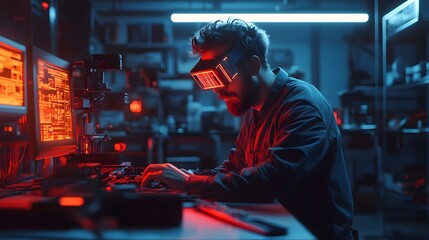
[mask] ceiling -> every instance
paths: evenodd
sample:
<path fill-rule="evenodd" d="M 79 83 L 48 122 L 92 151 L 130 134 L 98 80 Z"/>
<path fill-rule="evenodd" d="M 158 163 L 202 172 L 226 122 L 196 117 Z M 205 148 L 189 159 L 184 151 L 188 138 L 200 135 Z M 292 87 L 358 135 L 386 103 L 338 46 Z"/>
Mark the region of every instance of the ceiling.
<path fill-rule="evenodd" d="M 212 12 L 287 12 L 317 11 L 319 12 L 334 11 L 345 11 L 349 12 L 362 11 L 368 12 L 372 8 L 373 0 L 283 0 L 267 0 L 261 3 L 261 0 L 231 0 L 227 1 L 209 0 L 133 0 L 93 0 L 93 6 L 98 15 L 119 16 L 124 15 L 128 16 L 132 15 L 165 13 L 178 12 L 199 12 L 203 11 Z"/>

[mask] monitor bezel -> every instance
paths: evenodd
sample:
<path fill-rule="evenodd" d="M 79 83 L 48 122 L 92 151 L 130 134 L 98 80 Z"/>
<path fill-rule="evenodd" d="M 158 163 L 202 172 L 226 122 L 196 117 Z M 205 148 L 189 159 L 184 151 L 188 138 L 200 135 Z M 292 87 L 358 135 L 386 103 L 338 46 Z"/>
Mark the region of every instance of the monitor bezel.
<path fill-rule="evenodd" d="M 3 43 L 4 45 L 8 45 L 8 47 L 13 48 L 17 50 L 22 51 L 23 55 L 23 64 L 24 62 L 23 71 L 23 88 L 24 98 L 23 106 L 14 106 L 10 105 L 0 104 L 0 114 L 2 122 L 14 121 L 27 114 L 28 108 L 28 99 L 27 84 L 28 80 L 27 67 L 28 63 L 27 58 L 27 50 L 26 46 L 7 38 L 0 36 L 0 43 Z"/>
<path fill-rule="evenodd" d="M 53 54 L 39 48 L 33 46 L 31 49 L 32 87 L 32 97 L 33 101 L 32 110 L 33 117 L 31 120 L 34 125 L 34 134 L 35 150 L 34 159 L 39 160 L 54 157 L 64 156 L 72 152 L 75 152 L 77 148 L 76 139 L 76 127 L 74 111 L 72 107 L 73 95 L 72 75 L 70 69 L 71 63 Z M 39 112 L 38 97 L 38 60 L 40 59 L 45 61 L 60 68 L 65 69 L 69 72 L 70 83 L 70 106 L 72 121 L 72 138 L 68 139 L 49 141 L 41 141 Z"/>

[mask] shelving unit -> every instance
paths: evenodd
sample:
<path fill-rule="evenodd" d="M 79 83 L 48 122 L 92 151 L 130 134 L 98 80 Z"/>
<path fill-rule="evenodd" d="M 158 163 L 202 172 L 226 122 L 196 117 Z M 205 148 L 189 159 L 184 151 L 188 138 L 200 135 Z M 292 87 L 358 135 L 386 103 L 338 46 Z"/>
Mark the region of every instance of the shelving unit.
<path fill-rule="evenodd" d="M 424 0 L 408 0 L 382 17 L 382 62 L 383 86 L 381 104 L 383 112 L 379 128 L 381 129 L 383 172 L 382 187 L 384 219 L 386 234 L 391 234 L 389 224 L 398 220 L 397 213 L 408 212 L 407 217 L 400 220 L 404 222 L 408 221 L 429 222 L 429 184 L 427 183 L 429 175 L 429 123 L 428 119 L 429 105 L 429 69 L 425 69 L 429 66 L 429 2 Z M 421 77 L 406 77 L 404 69 L 421 63 Z"/>

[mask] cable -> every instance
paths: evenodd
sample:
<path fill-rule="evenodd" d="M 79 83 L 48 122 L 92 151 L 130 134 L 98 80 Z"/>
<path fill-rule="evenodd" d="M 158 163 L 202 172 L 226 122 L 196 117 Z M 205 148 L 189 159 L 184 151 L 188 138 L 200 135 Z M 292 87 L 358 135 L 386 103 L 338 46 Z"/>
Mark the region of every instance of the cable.
<path fill-rule="evenodd" d="M 32 175 L 24 177 L 18 178 L 13 181 L 9 182 L 5 184 L 0 184 L 0 189 L 5 188 L 10 188 L 11 185 L 19 183 L 33 179 L 37 177 L 39 177 L 39 175 L 37 174 L 33 174 L 35 175 Z"/>
<path fill-rule="evenodd" d="M 16 179 L 19 171 L 20 166 L 24 159 L 27 154 L 27 142 L 13 142 L 11 143 L 1 143 L 0 146 L 0 184 L 6 184 Z"/>
<path fill-rule="evenodd" d="M 41 188 L 40 187 L 36 187 L 31 186 L 27 187 L 26 187 L 20 190 L 11 191 L 11 192 L 1 195 L 1 191 L 0 194 L 0 199 L 8 197 L 17 195 L 31 191 L 37 190 Z"/>

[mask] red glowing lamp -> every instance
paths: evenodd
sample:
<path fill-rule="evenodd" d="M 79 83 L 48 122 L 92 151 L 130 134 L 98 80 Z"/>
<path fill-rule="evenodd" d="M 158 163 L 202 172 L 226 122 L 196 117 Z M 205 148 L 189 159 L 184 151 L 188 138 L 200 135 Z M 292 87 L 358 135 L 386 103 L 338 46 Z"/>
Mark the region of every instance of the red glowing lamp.
<path fill-rule="evenodd" d="M 45 1 L 44 0 L 41 4 L 41 5 L 43 9 L 44 11 L 45 9 L 45 11 L 49 9 L 49 3 Z"/>
<path fill-rule="evenodd" d="M 133 100 L 130 104 L 130 111 L 134 113 L 140 113 L 142 110 L 142 105 L 141 101 L 137 100 Z"/>

